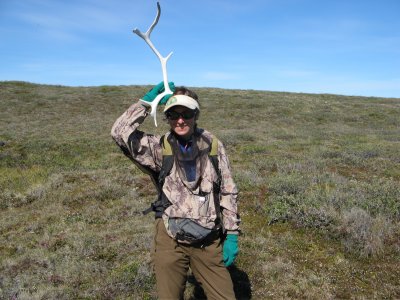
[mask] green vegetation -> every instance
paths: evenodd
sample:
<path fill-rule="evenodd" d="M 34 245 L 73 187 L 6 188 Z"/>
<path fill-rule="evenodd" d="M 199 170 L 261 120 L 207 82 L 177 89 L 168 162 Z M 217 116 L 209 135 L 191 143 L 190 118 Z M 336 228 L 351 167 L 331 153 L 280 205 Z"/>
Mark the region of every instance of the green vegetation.
<path fill-rule="evenodd" d="M 243 234 L 240 239 L 240 253 L 235 269 L 231 270 L 238 298 L 271 299 L 400 298 L 400 99 L 357 97 L 196 88 L 201 100 L 202 113 L 199 126 L 212 130 L 226 145 L 240 193 L 240 206 Z M 149 252 L 152 241 L 152 216 L 142 216 L 141 212 L 155 198 L 155 191 L 149 179 L 124 157 L 112 140 L 109 133 L 114 120 L 133 102 L 149 90 L 149 86 L 70 87 L 39 85 L 22 82 L 0 82 L 0 299 L 152 299 L 156 298 Z M 156 130 L 150 118 L 143 126 L 146 131 L 160 134 L 168 130 L 163 121 Z M 201 293 L 191 279 L 187 284 L 186 299 L 195 299 Z"/>

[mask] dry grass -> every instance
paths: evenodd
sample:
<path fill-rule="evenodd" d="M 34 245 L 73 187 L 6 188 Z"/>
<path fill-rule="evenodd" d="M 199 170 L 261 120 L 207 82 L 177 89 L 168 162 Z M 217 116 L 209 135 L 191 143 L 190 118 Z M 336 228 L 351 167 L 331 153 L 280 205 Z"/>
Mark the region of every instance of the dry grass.
<path fill-rule="evenodd" d="M 202 108 L 200 125 L 213 131 L 227 146 L 236 180 L 241 192 L 240 208 L 243 221 L 243 234 L 240 239 L 241 252 L 235 268 L 230 270 L 235 283 L 235 291 L 239 299 L 273 299 L 400 298 L 400 187 L 399 132 L 400 99 L 391 99 L 280 93 L 238 90 L 198 89 Z M 155 299 L 154 278 L 151 271 L 149 252 L 152 236 L 152 216 L 142 216 L 141 212 L 153 200 L 155 191 L 147 177 L 140 173 L 119 151 L 109 136 L 112 123 L 132 102 L 148 90 L 148 86 L 69 87 L 37 85 L 21 82 L 1 82 L 0 90 L 0 299 Z M 202 293 L 191 279 L 184 297 L 196 300 Z M 168 129 L 165 123 L 155 130 L 150 120 L 143 126 L 147 131 L 162 133 Z"/>

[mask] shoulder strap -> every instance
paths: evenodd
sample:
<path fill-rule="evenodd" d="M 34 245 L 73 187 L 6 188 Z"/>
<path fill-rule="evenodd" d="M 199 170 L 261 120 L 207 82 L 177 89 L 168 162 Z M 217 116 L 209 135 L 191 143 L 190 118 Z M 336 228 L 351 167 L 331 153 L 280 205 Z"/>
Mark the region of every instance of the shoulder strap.
<path fill-rule="evenodd" d="M 166 138 L 166 135 L 163 135 L 160 140 L 160 142 L 162 149 L 162 153 L 163 157 L 165 156 L 172 155 L 172 148 L 167 138 L 167 142 L 165 142 Z"/>
<path fill-rule="evenodd" d="M 172 148 L 168 140 L 168 136 L 164 135 L 160 138 L 160 143 L 162 151 L 162 165 L 155 182 L 157 188 L 158 194 L 157 199 L 153 202 L 149 208 L 143 211 L 143 214 L 147 214 L 154 210 L 156 218 L 160 218 L 165 208 L 170 205 L 169 201 L 163 194 L 162 189 L 166 176 L 168 175 L 172 168 L 174 161 L 172 150 Z"/>
<path fill-rule="evenodd" d="M 219 168 L 218 151 L 218 140 L 213 134 L 212 139 L 211 148 L 209 153 L 209 157 L 212 164 L 217 174 L 217 182 L 215 182 L 213 187 L 215 198 L 215 202 L 214 202 L 217 215 L 216 223 L 224 234 L 225 231 L 223 223 L 220 202 L 220 196 L 222 177 L 221 172 Z"/>
<path fill-rule="evenodd" d="M 214 136 L 212 136 L 212 141 L 210 153 L 209 155 L 212 156 L 217 156 L 218 154 L 218 139 Z"/>
<path fill-rule="evenodd" d="M 158 183 L 161 191 L 166 177 L 168 175 L 172 168 L 174 160 L 172 150 L 172 148 L 167 136 L 163 135 L 160 140 L 160 142 L 162 150 L 162 164 L 158 179 Z"/>
<path fill-rule="evenodd" d="M 210 150 L 209 155 L 209 157 L 214 168 L 218 176 L 218 184 L 220 184 L 221 180 L 221 176 L 219 167 L 218 152 L 218 139 L 214 136 L 212 136 L 212 141 Z"/>

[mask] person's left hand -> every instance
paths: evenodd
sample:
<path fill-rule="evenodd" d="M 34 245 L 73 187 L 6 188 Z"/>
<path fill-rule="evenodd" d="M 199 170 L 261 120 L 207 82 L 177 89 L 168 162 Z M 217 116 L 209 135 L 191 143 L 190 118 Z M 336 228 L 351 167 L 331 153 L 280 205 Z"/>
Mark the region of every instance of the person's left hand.
<path fill-rule="evenodd" d="M 239 252 L 238 245 L 238 235 L 234 234 L 227 234 L 227 236 L 224 242 L 223 247 L 223 260 L 226 267 L 228 267 L 233 264 Z"/>

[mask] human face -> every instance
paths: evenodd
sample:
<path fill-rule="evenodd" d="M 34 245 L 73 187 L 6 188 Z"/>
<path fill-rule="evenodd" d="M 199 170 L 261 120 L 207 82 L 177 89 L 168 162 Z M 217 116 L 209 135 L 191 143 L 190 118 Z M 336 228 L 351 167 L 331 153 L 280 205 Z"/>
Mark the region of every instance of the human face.
<path fill-rule="evenodd" d="M 182 114 L 184 115 L 190 111 L 190 109 L 186 107 L 182 106 L 178 106 L 171 108 L 171 112 L 174 112 L 180 114 L 178 118 L 179 119 L 174 120 L 167 118 L 169 124 L 172 130 L 179 136 L 185 139 L 186 139 L 190 138 L 194 131 L 195 123 L 195 116 L 194 114 L 192 118 L 187 119 L 183 118 Z"/>

